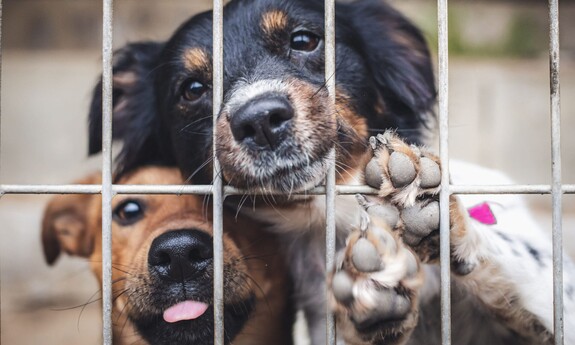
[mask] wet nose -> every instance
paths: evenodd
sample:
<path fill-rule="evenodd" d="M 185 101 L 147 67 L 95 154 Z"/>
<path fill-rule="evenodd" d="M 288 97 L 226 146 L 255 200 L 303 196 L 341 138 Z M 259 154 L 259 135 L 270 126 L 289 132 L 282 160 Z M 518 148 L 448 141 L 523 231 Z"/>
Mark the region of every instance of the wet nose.
<path fill-rule="evenodd" d="M 211 263 L 213 258 L 212 241 L 212 237 L 208 234 L 199 230 L 185 230 L 176 230 L 167 232 L 157 237 L 152 243 L 148 255 L 148 268 L 150 272 L 164 280 L 183 281 L 197 273 L 206 269 Z"/>
<path fill-rule="evenodd" d="M 289 129 L 294 115 L 294 111 L 288 100 L 280 96 L 269 96 L 259 97 L 248 102 L 232 115 L 230 122 L 232 134 L 237 142 L 252 149 L 274 149 L 280 145 Z"/>

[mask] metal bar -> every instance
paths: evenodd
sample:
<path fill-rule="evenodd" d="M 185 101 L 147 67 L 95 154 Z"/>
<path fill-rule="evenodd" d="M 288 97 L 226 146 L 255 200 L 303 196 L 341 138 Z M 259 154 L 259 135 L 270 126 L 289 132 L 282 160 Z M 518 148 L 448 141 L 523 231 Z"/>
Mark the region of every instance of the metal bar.
<path fill-rule="evenodd" d="M 111 205 L 113 196 L 112 184 L 112 92 L 113 36 L 113 0 L 103 0 L 103 35 L 102 52 L 103 56 L 102 61 L 103 65 L 102 86 L 102 120 L 103 124 L 102 131 L 102 246 L 102 269 L 103 343 L 106 345 L 111 345 L 113 337 L 112 332 L 112 268 L 112 248 L 111 227 L 112 209 Z"/>
<path fill-rule="evenodd" d="M 442 170 L 440 201 L 440 263 L 441 297 L 441 327 L 442 345 L 451 345 L 451 299 L 450 242 L 450 235 L 449 200 L 450 194 L 449 171 L 449 163 L 448 130 L 449 126 L 448 111 L 448 5 L 447 0 L 438 0 L 438 81 L 439 131 L 440 145 L 439 145 Z"/>
<path fill-rule="evenodd" d="M 552 185 L 450 185 L 449 194 L 552 194 Z M 102 190 L 101 185 L 10 185 L 0 185 L 0 195 L 7 194 L 100 194 Z M 212 194 L 214 185 L 112 185 L 113 194 Z M 358 193 L 372 195 L 378 194 L 378 190 L 365 185 L 336 185 L 334 191 L 336 195 L 352 195 Z M 327 191 L 325 187 L 319 186 L 306 191 L 291 194 L 293 195 L 325 195 Z M 224 186 L 224 196 L 251 194 L 246 191 L 229 186 Z M 562 185 L 562 194 L 575 194 L 575 185 Z"/>
<path fill-rule="evenodd" d="M 223 75 L 224 71 L 223 56 L 223 0 L 214 0 L 213 3 L 213 107 L 213 140 L 212 144 L 213 164 L 213 241 L 214 263 L 214 345 L 224 345 L 224 311 L 223 268 L 223 183 L 220 166 L 216 153 L 216 138 L 217 119 L 223 99 Z"/>
<path fill-rule="evenodd" d="M 2 144 L 1 146 L 2 140 L 2 114 L 1 110 L 2 106 L 1 96 L 2 90 L 2 29 L 3 7 L 2 8 L 3 3 L 2 0 L 0 0 L 0 179 L 1 181 L 2 163 Z M 2 304 L 2 294 L 1 283 L 0 286 L 0 311 Z M 2 334 L 2 317 L 0 312 L 0 334 Z M 3 194 L 2 194 L 0 189 L 0 199 Z M 3 265 L 0 259 L 0 267 Z"/>
<path fill-rule="evenodd" d="M 335 266 L 336 238 L 335 209 L 335 190 L 336 182 L 335 159 L 335 150 L 333 147 L 329 155 L 325 187 L 326 187 L 326 239 L 326 250 L 325 254 L 326 258 L 326 273 Z M 335 32 L 335 0 L 325 0 L 325 81 L 331 106 L 335 109 L 336 105 L 336 81 Z M 335 317 L 331 312 L 330 307 L 326 303 L 326 344 L 331 345 L 336 345 L 336 332 Z M 332 116 L 336 116 L 335 110 Z"/>
<path fill-rule="evenodd" d="M 560 345 L 564 344 L 563 296 L 563 262 L 562 215 L 562 190 L 560 124 L 561 115 L 560 104 L 560 79 L 559 22 L 559 15 L 558 0 L 549 0 L 550 40 L 549 54 L 550 66 L 551 133 L 552 145 L 552 228 L 553 250 L 553 282 L 554 316 L 554 328 L 555 344 Z"/>
<path fill-rule="evenodd" d="M 1 98 L 2 84 L 2 57 L 3 59 L 2 52 L 2 28 L 3 8 L 3 4 L 2 0 L 0 0 L 0 177 L 1 179 L 2 165 L 1 155 L 2 149 L 2 117 L 1 106 L 2 102 Z M 2 195 L 0 192 L 0 196 Z"/>

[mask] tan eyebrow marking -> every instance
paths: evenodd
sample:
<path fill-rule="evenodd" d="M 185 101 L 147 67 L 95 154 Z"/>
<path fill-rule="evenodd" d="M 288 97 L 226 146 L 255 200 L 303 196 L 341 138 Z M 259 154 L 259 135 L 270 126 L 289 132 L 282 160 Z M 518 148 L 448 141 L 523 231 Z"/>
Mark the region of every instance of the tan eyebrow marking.
<path fill-rule="evenodd" d="M 261 26 L 264 31 L 266 35 L 271 35 L 286 28 L 288 24 L 288 20 L 287 15 L 283 12 L 279 10 L 272 10 L 267 12 L 262 15 Z"/>
<path fill-rule="evenodd" d="M 185 51 L 184 56 L 184 62 L 186 69 L 191 70 L 201 70 L 207 72 L 209 72 L 211 68 L 211 62 L 209 57 L 207 53 L 204 49 L 200 48 L 192 48 Z"/>

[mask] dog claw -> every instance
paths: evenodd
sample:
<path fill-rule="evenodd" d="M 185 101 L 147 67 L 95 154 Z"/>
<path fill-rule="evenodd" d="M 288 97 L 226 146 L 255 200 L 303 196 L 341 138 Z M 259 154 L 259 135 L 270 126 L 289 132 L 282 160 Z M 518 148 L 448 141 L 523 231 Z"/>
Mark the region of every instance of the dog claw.
<path fill-rule="evenodd" d="M 428 235 L 433 231 L 439 229 L 439 202 L 434 201 L 422 207 L 421 204 L 416 204 L 415 206 L 404 209 L 401 213 L 401 217 L 408 231 L 404 235 L 404 239 L 406 242 L 415 240 L 418 236 L 419 240 Z"/>
<path fill-rule="evenodd" d="M 420 187 L 425 188 L 434 188 L 440 185 L 441 179 L 441 173 L 439 165 L 431 159 L 423 156 L 420 160 L 420 177 L 421 181 L 420 183 Z"/>
<path fill-rule="evenodd" d="M 400 188 L 408 185 L 414 180 L 416 176 L 416 172 L 415 167 L 410 158 L 406 155 L 400 152 L 395 151 L 390 154 L 388 167 L 391 180 L 392 183 L 395 188 Z"/>
<path fill-rule="evenodd" d="M 352 249 L 352 261 L 356 269 L 361 272 L 373 272 L 378 271 L 382 269 L 382 262 L 379 254 L 376 247 L 368 240 L 364 238 L 360 238 L 355 244 Z"/>

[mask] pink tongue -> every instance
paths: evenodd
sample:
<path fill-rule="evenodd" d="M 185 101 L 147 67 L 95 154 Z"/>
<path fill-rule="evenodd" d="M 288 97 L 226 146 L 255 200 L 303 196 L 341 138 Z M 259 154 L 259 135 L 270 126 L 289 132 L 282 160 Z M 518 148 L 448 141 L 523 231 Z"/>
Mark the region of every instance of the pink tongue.
<path fill-rule="evenodd" d="M 185 301 L 177 304 L 171 307 L 164 311 L 163 316 L 164 320 L 169 323 L 172 323 L 185 320 L 190 320 L 195 319 L 199 317 L 204 314 L 208 307 L 208 305 L 204 303 L 193 301 Z"/>

